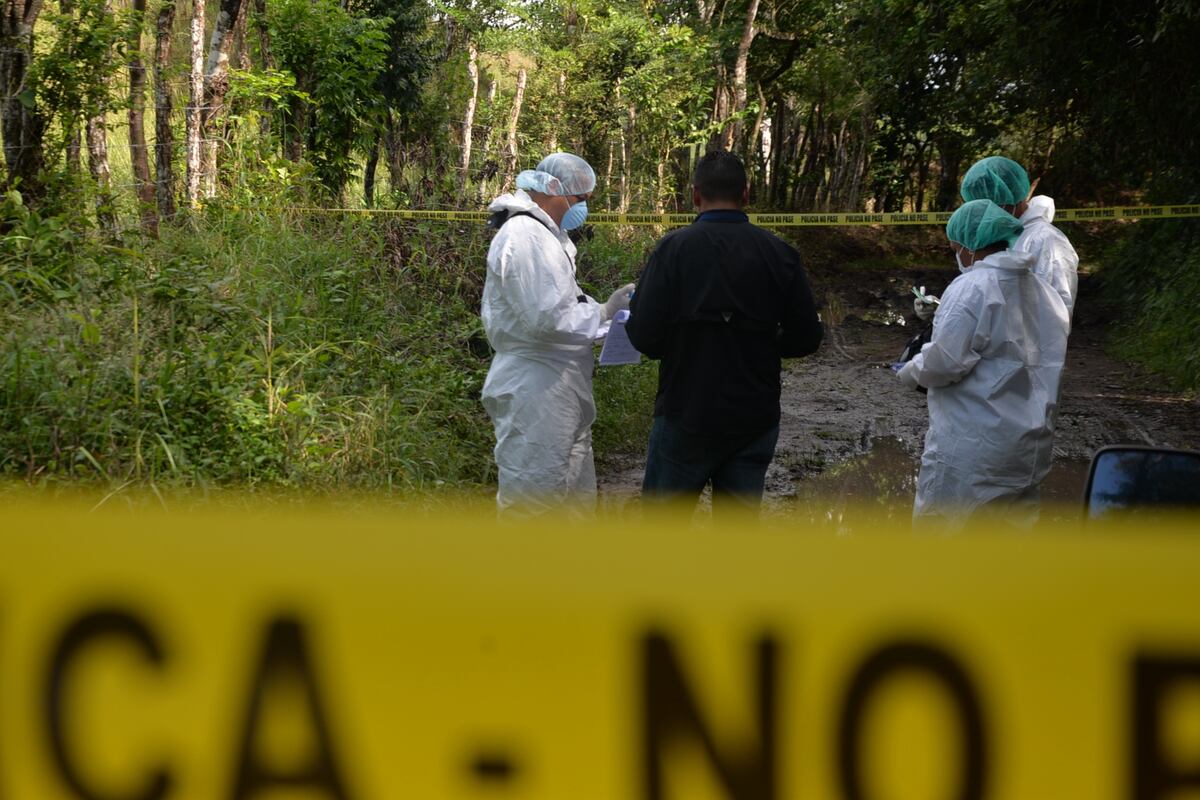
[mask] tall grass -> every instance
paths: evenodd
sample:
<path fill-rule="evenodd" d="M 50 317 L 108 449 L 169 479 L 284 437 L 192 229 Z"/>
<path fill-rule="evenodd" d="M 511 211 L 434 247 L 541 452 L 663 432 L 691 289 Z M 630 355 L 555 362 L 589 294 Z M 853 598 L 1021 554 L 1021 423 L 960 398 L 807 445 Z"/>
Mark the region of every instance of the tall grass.
<path fill-rule="evenodd" d="M 314 489 L 417 490 L 484 487 L 493 480 L 491 427 L 478 398 L 491 356 L 477 314 L 489 237 L 482 225 L 409 222 L 350 216 L 289 216 L 275 211 L 212 206 L 186 225 L 164 228 L 162 239 L 119 247 L 105 244 L 66 220 L 41 218 L 9 197 L 3 208 L 7 233 L 0 259 L 0 473 L 40 484 L 96 479 L 108 485 L 279 487 Z M 605 372 L 598 381 L 597 445 L 601 453 L 642 448 L 653 396 L 652 367 Z M 597 293 L 635 275 L 647 241 L 608 232 L 583 245 L 580 279 Z"/>

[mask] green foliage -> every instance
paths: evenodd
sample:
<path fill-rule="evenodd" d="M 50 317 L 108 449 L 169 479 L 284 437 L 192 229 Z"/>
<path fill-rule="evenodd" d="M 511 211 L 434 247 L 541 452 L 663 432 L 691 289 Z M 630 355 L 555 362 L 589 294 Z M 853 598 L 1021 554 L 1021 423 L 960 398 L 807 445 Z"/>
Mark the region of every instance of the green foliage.
<path fill-rule="evenodd" d="M 368 148 L 384 124 L 384 104 L 379 83 L 387 62 L 389 20 L 355 16 L 335 0 L 279 0 L 270 5 L 269 18 L 273 46 L 280 65 L 296 77 L 296 91 L 290 99 L 311 104 L 311 121 L 303 132 L 308 155 L 319 183 L 336 199 L 358 170 L 354 154 Z"/>
<path fill-rule="evenodd" d="M 643 360 L 642 364 L 597 368 L 594 377 L 594 392 L 597 408 L 597 419 L 593 427 L 593 442 L 597 457 L 602 461 L 614 455 L 640 454 L 644 451 L 653 419 L 653 407 L 657 392 L 658 362 Z M 637 280 L 649 252 L 657 238 L 653 231 L 641 229 L 631 231 L 605 228 L 580 247 L 578 278 L 582 288 L 593 296 L 604 299 L 613 288 Z"/>
<path fill-rule="evenodd" d="M 400 489 L 483 486 L 492 478 L 492 433 L 478 396 L 491 358 L 478 316 L 488 235 L 483 227 L 336 217 L 286 216 L 252 207 L 209 205 L 193 226 L 164 229 L 163 239 L 140 251 L 102 246 L 59 219 L 43 220 L 10 196 L 3 207 L 8 230 L 0 273 L 0 473 L 42 482 L 68 478 L 170 486 L 225 484 L 268 487 Z M 652 366 L 599 377 L 597 437 L 601 450 L 639 451 L 654 390 Z M 636 273 L 643 238 L 624 242 L 605 233 L 584 246 L 583 270 L 605 288 Z"/>
<path fill-rule="evenodd" d="M 597 404 L 597 419 L 593 426 L 593 443 L 597 458 L 601 462 L 616 455 L 628 456 L 633 455 L 640 456 L 644 453 L 653 421 L 653 411 L 658 382 L 658 361 L 644 361 L 637 365 L 598 368 L 594 378 L 594 392 Z"/>
<path fill-rule="evenodd" d="M 1200 351 L 1195 344 L 1200 338 L 1200 220 L 1163 220 L 1151 224 L 1139 223 L 1136 231 L 1122 242 L 1105 262 L 1101 274 L 1107 306 L 1118 311 L 1119 325 L 1115 337 L 1119 352 L 1124 356 L 1139 361 L 1160 374 L 1174 387 L 1192 390 L 1200 389 Z"/>
<path fill-rule="evenodd" d="M 272 70 L 256 71 L 230 70 L 230 89 L 227 98 L 232 109 L 228 119 L 230 132 L 223 176 L 224 199 L 236 204 L 283 207 L 294 201 L 297 189 L 307 187 L 313 178 L 311 166 L 306 162 L 293 162 L 281 156 L 278 137 L 265 132 L 261 117 L 272 109 L 313 102 L 310 97 L 296 88 L 294 76 L 289 73 Z"/>
<path fill-rule="evenodd" d="M 27 307 L 31 303 L 51 303 L 79 296 L 80 285 L 86 281 L 111 282 L 120 269 L 114 249 L 93 245 L 86 230 L 79 227 L 77 216 L 54 215 L 26 206 L 21 195 L 14 190 L 0 198 L 0 229 L 6 231 L 0 243 L 0 301 L 12 303 L 8 308 L 12 313 Z"/>
<path fill-rule="evenodd" d="M 490 468 L 489 427 L 477 399 L 486 363 L 467 343 L 479 327 L 475 313 L 450 294 L 432 302 L 414 276 L 437 273 L 447 232 L 416 235 L 402 262 L 387 259 L 383 234 L 364 221 L 303 220 L 213 208 L 195 229 L 172 231 L 147 254 L 120 253 L 125 278 L 105 281 L 76 273 L 73 293 L 29 292 L 3 306 L 7 320 L 0 349 L 0 471 L 40 478 L 95 475 L 109 481 L 230 482 L 253 485 L 420 487 L 443 481 L 467 485 L 486 481 Z M 47 245 L 26 245 L 32 251 L 53 249 L 62 226 L 43 227 Z M 463 263 L 481 263 L 481 251 L 462 251 Z"/>
<path fill-rule="evenodd" d="M 58 136 L 49 142 L 48 156 L 51 163 L 61 157 L 70 139 L 77 134 L 83 121 L 112 106 L 114 97 L 112 79 L 125 62 L 125 39 L 129 25 L 140 21 L 131 12 L 113 12 L 111 0 L 76 0 L 69 4 L 60 2 L 58 10 L 47 12 L 43 18 L 49 35 L 30 68 L 27 85 L 35 88 L 37 106 L 47 118 L 58 123 Z"/>
<path fill-rule="evenodd" d="M 385 20 L 387 49 L 384 68 L 379 75 L 379 90 L 389 109 L 405 115 L 418 105 L 432 65 L 434 42 L 429 25 L 430 6 L 420 0 L 353 0 L 346 5 L 357 16 Z"/>

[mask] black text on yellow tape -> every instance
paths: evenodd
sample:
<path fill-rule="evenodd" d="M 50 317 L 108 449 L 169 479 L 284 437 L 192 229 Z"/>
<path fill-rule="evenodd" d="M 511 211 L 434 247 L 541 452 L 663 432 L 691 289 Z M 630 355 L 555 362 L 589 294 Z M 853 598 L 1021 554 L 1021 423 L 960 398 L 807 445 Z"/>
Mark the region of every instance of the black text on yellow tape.
<path fill-rule="evenodd" d="M 401 798 L 974 798 L 1087 797 L 1166 798 L 1200 784 L 1200 582 L 1194 580 L 1200 542 L 1131 530 L 1098 537 L 1060 536 L 926 540 L 887 530 L 888 538 L 824 541 L 812 533 L 697 535 L 650 526 L 632 529 L 498 529 L 481 521 L 355 520 L 318 514 L 252 519 L 95 516 L 19 511 L 7 515 L 0 578 L 0 796 L 7 798 Z"/>

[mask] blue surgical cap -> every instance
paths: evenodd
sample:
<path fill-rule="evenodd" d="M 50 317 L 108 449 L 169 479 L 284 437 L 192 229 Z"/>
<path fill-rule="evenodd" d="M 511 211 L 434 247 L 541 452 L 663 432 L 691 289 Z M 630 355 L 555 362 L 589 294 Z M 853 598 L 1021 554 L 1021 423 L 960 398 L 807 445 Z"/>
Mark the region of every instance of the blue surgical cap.
<path fill-rule="evenodd" d="M 961 195 L 964 201 L 986 199 L 1002 206 L 1014 206 L 1025 200 L 1029 194 L 1031 185 L 1025 169 L 1015 161 L 1001 156 L 991 156 L 976 162 L 967 172 L 961 186 Z"/>
<path fill-rule="evenodd" d="M 596 182 L 596 177 L 593 169 L 585 160 L 571 153 L 560 152 L 549 155 L 540 162 L 534 170 L 526 170 L 519 173 L 516 179 L 517 188 L 535 191 L 554 196 L 583 195 L 593 192 Z"/>
<path fill-rule="evenodd" d="M 1010 247 L 1023 232 L 1023 226 L 1017 219 L 990 200 L 981 199 L 967 202 L 956 210 L 948 221 L 946 228 L 947 237 L 953 243 L 957 243 L 972 251 L 977 251 L 1004 240 Z"/>

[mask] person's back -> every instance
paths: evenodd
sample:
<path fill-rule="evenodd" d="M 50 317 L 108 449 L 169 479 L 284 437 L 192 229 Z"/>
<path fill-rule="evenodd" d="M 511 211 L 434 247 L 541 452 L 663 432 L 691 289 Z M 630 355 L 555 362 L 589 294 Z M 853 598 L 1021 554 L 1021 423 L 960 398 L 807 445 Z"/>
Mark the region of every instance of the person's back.
<path fill-rule="evenodd" d="M 693 225 L 668 234 L 657 246 L 632 305 L 634 315 L 627 326 L 634 345 L 651 357 L 662 359 L 655 416 L 665 415 L 692 432 L 739 433 L 760 430 L 779 419 L 781 358 L 806 355 L 814 350 L 820 338 L 819 328 L 802 323 L 815 317 L 807 281 L 797 251 L 770 233 L 749 223 L 746 214 L 736 211 L 711 211 L 701 214 Z"/>
<path fill-rule="evenodd" d="M 1039 484 L 1050 468 L 1053 442 L 1052 422 L 1066 353 L 1068 326 L 1065 307 L 1057 293 L 1033 273 L 1034 256 L 1009 250 L 987 256 L 953 281 L 945 293 L 935 323 L 934 340 L 938 339 L 937 326 L 951 327 L 960 324 L 959 315 L 971 314 L 971 356 L 979 356 L 976 365 L 960 381 L 942 386 L 930 385 L 928 396 L 931 430 L 948 433 L 955 449 L 969 455 L 975 479 L 973 497 L 979 502 Z"/>
<path fill-rule="evenodd" d="M 1023 232 L 1019 221 L 988 200 L 976 200 L 959 207 L 946 226 L 962 274 L 947 287 L 935 316 L 931 340 L 898 374 L 904 385 L 928 388 L 929 423 L 914 506 L 914 519 L 937 518 L 956 525 L 981 506 L 999 502 L 1008 507 L 1010 521 L 1031 522 L 1036 513 L 1039 486 L 1049 469 L 1052 457 L 1053 423 L 1069 332 L 1069 314 L 1058 292 L 1032 273 L 1035 256 L 1007 249 Z"/>
<path fill-rule="evenodd" d="M 1066 304 L 1068 311 L 1072 315 L 1077 294 L 1079 257 L 1064 233 L 1052 224 L 1055 213 L 1055 205 L 1052 198 L 1042 195 L 1031 197 L 1019 218 L 1025 230 L 1014 245 L 1013 250 L 1034 254 L 1036 260 L 1032 272 L 1053 287 Z"/>
<path fill-rule="evenodd" d="M 748 191 L 744 167 L 732 153 L 710 153 L 700 160 L 694 177 L 693 198 L 700 213 L 693 225 L 667 235 L 651 254 L 632 299 L 627 329 L 631 342 L 645 355 L 662 360 L 642 497 L 651 502 L 697 495 L 711 479 L 715 496 L 735 498 L 742 507 L 757 507 L 779 432 L 781 359 L 815 352 L 823 334 L 806 276 L 796 250 L 769 232 L 753 227 L 742 210 Z"/>

